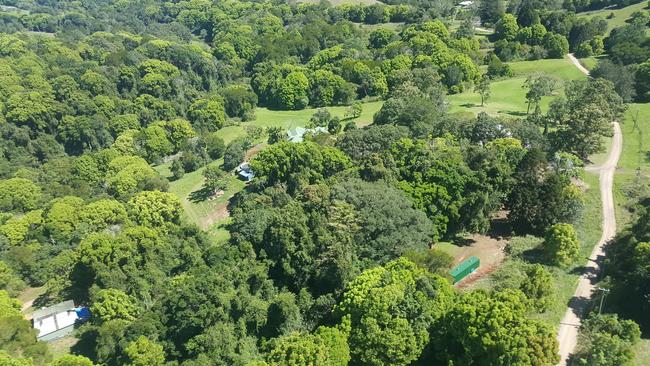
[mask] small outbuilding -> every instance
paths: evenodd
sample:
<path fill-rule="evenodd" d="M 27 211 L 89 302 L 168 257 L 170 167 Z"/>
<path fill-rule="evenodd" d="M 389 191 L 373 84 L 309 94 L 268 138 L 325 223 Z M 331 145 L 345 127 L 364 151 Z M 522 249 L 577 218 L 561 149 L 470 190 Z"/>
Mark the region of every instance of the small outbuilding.
<path fill-rule="evenodd" d="M 472 256 L 459 264 L 450 271 L 450 275 L 451 275 L 453 279 L 453 283 L 455 284 L 459 282 L 467 276 L 474 272 L 480 265 L 480 260 L 477 256 Z"/>
<path fill-rule="evenodd" d="M 75 307 L 73 300 L 68 300 L 49 307 L 42 308 L 34 311 L 32 317 L 33 323 L 33 327 L 38 330 L 37 340 L 49 341 L 64 337 L 72 333 L 74 329 L 74 325 L 78 322 L 82 322 L 88 319 L 90 315 L 88 308 L 82 307 Z"/>
<path fill-rule="evenodd" d="M 250 166 L 248 163 L 241 163 L 236 170 L 237 175 L 244 180 L 248 182 L 252 180 L 253 179 L 255 175 Z"/>

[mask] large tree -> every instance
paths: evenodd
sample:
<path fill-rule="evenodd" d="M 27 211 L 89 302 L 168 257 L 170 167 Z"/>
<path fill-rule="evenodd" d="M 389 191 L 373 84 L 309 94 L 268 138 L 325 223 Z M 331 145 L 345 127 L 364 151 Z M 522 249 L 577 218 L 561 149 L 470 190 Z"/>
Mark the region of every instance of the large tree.
<path fill-rule="evenodd" d="M 510 211 L 508 216 L 514 230 L 518 232 L 527 232 L 543 234 L 549 226 L 559 222 L 569 222 L 575 219 L 579 213 L 583 203 L 583 194 L 576 186 L 571 183 L 570 177 L 550 170 L 544 153 L 536 148 L 528 151 L 514 173 L 515 182 L 507 200 L 506 205 Z"/>
<path fill-rule="evenodd" d="M 553 366 L 559 361 L 557 340 L 552 328 L 539 321 L 529 319 L 526 315 L 528 311 L 524 294 L 516 290 L 512 290 L 491 294 L 479 290 L 467 293 L 459 299 L 448 313 L 433 327 L 426 360 L 431 363 L 437 361 L 445 364 L 464 365 L 478 364 L 512 366 Z"/>
<path fill-rule="evenodd" d="M 418 359 L 429 341 L 429 328 L 438 323 L 454 299 L 453 291 L 448 282 L 439 276 L 429 274 L 406 259 L 399 259 L 382 266 L 365 271 L 349 284 L 337 309 L 344 320 L 349 320 L 351 325 L 349 340 L 353 364 L 374 366 L 387 365 L 406 366 Z"/>
<path fill-rule="evenodd" d="M 330 147 L 324 147 L 311 142 L 298 143 L 280 142 L 259 153 L 251 162 L 251 166 L 257 177 L 263 180 L 268 185 L 283 183 L 288 185 L 291 190 L 306 184 L 314 184 L 332 176 L 350 167 L 350 159 L 338 149 Z"/>
<path fill-rule="evenodd" d="M 611 123 L 620 120 L 626 107 L 622 99 L 616 92 L 613 85 L 610 81 L 602 79 L 590 79 L 586 81 L 572 81 L 565 87 L 566 102 L 553 105 L 558 110 L 554 114 L 559 120 L 559 127 L 552 137 L 558 149 L 573 153 L 584 160 L 588 159 L 591 154 L 604 150 L 603 137 L 612 135 Z"/>

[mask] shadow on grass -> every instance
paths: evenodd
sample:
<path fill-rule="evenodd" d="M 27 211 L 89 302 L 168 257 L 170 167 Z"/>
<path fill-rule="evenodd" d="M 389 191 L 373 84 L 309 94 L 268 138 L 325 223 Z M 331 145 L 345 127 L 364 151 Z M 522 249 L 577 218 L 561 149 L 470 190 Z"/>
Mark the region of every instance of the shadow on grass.
<path fill-rule="evenodd" d="M 536 247 L 531 249 L 526 250 L 521 253 L 521 259 L 529 263 L 538 264 L 547 264 L 545 260 L 545 256 L 542 248 L 540 247 Z"/>
<path fill-rule="evenodd" d="M 579 317 L 586 313 L 589 308 L 591 304 L 591 299 L 586 297 L 582 297 L 574 296 L 568 301 L 568 306 L 575 315 Z"/>
<path fill-rule="evenodd" d="M 527 115 L 527 113 L 520 111 L 502 110 L 498 113 L 506 114 L 514 116 L 522 117 Z"/>
<path fill-rule="evenodd" d="M 188 198 L 193 203 L 199 203 L 204 201 L 208 199 L 214 192 L 214 190 L 209 187 L 202 187 L 201 189 L 191 192 Z"/>
<path fill-rule="evenodd" d="M 461 107 L 467 108 L 480 107 L 480 105 L 479 104 L 471 103 L 463 103 L 465 104 L 460 104 Z"/>
<path fill-rule="evenodd" d="M 582 265 L 583 266 L 578 266 L 572 269 L 569 273 L 572 274 L 581 276 L 587 274 L 592 275 L 592 276 L 597 274 L 598 272 L 595 268 Z"/>
<path fill-rule="evenodd" d="M 453 239 L 453 243 L 457 246 L 461 247 L 464 246 L 469 246 L 475 243 L 476 241 L 471 238 L 460 237 L 456 237 Z"/>

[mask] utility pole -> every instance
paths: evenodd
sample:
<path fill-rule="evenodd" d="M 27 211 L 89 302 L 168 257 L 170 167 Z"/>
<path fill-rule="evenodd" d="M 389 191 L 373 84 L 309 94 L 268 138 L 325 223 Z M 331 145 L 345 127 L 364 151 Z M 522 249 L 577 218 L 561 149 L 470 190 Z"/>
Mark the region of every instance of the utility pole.
<path fill-rule="evenodd" d="M 598 287 L 597 290 L 602 292 L 603 293 L 600 300 L 599 312 L 599 316 L 601 314 L 602 310 L 603 302 L 606 295 L 606 294 L 611 291 L 608 289 Z"/>

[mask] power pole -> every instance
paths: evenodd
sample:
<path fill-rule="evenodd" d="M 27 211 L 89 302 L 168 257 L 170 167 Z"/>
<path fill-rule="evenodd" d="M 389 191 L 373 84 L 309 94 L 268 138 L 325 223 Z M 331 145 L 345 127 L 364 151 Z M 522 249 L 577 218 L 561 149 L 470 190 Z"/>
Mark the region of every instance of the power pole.
<path fill-rule="evenodd" d="M 602 292 L 602 295 L 600 301 L 599 311 L 599 315 L 601 314 L 602 310 L 603 302 L 606 295 L 606 294 L 611 291 L 608 289 L 598 287 L 597 290 Z"/>

